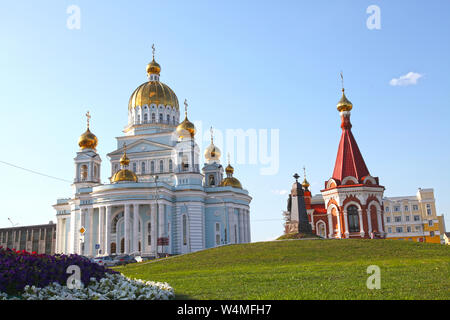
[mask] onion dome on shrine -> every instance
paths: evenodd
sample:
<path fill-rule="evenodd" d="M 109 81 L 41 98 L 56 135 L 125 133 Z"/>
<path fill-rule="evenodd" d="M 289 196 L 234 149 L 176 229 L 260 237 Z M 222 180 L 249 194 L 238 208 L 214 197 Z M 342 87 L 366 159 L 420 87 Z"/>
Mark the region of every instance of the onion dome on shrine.
<path fill-rule="evenodd" d="M 171 88 L 165 84 L 159 81 L 161 69 L 160 65 L 155 60 L 154 53 L 155 49 L 153 44 L 153 60 L 147 65 L 146 70 L 149 81 L 144 83 L 134 90 L 129 100 L 129 111 L 139 106 L 150 105 L 154 104 L 158 106 L 162 105 L 166 106 L 169 105 L 179 111 L 179 105 L 177 96 Z"/>
<path fill-rule="evenodd" d="M 345 95 L 345 90 L 346 89 L 342 88 L 342 96 L 340 100 L 337 105 L 337 108 L 339 112 L 352 110 L 353 106 L 351 102 L 349 101 Z"/>
<path fill-rule="evenodd" d="M 218 147 L 214 145 L 213 134 L 213 129 L 211 126 L 211 143 L 205 150 L 204 155 L 206 162 L 210 163 L 213 162 L 219 162 L 221 156 L 221 152 L 219 148 Z"/>
<path fill-rule="evenodd" d="M 237 178 L 233 177 L 234 169 L 231 165 L 230 162 L 225 169 L 225 170 L 227 177 L 223 179 L 219 186 L 222 187 L 226 186 L 230 186 L 236 188 L 242 189 L 242 186 L 240 182 Z"/>
<path fill-rule="evenodd" d="M 87 130 L 79 137 L 78 144 L 79 146 L 82 150 L 87 149 L 91 149 L 95 150 L 98 144 L 98 138 L 90 131 L 89 126 L 90 126 L 89 122 L 91 117 L 89 111 L 86 113 L 87 121 Z"/>
<path fill-rule="evenodd" d="M 187 105 L 187 101 L 185 98 L 185 117 L 184 121 L 177 126 L 176 131 L 180 139 L 187 137 L 193 138 L 196 132 L 196 130 L 194 124 L 188 120 L 187 113 L 187 109 L 188 103 Z"/>
<path fill-rule="evenodd" d="M 124 182 L 138 182 L 138 179 L 135 173 L 127 168 L 130 162 L 130 161 L 126 154 L 126 145 L 124 145 L 125 150 L 123 155 L 120 160 L 121 168 L 122 169 L 115 173 L 111 179 L 112 184 L 113 183 Z"/>

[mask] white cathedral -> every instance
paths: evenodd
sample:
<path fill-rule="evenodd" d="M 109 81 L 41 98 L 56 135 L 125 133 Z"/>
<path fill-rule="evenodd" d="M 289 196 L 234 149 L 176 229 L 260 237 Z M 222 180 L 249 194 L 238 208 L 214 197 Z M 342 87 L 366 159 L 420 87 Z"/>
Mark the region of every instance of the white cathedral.
<path fill-rule="evenodd" d="M 117 149 L 107 155 L 111 163 L 110 183 L 102 185 L 100 177 L 102 160 L 96 150 L 98 139 L 90 130 L 88 112 L 87 131 L 80 136 L 78 143 L 80 148 L 75 157 L 75 176 L 73 186 L 74 195 L 70 198 L 59 199 L 53 207 L 57 212 L 56 253 L 74 253 L 92 257 L 114 254 L 139 254 L 145 256 L 156 256 L 160 254 L 178 254 L 191 252 L 226 244 L 245 243 L 250 242 L 250 216 L 249 205 L 252 198 L 233 175 L 234 169 L 230 164 L 224 169 L 227 177 L 223 177 L 223 168 L 220 162 L 221 151 L 214 145 L 211 134 L 211 143 L 204 153 L 206 162 L 200 172 L 200 152 L 194 138 L 196 131 L 194 125 L 187 119 L 187 104 L 185 100 L 185 120 L 179 123 L 180 113 L 178 99 L 173 90 L 159 80 L 161 68 L 152 55 L 153 59 L 147 66 L 148 81 L 139 86 L 131 95 L 128 107 L 128 124 L 123 131 L 124 135 L 117 138 Z"/>

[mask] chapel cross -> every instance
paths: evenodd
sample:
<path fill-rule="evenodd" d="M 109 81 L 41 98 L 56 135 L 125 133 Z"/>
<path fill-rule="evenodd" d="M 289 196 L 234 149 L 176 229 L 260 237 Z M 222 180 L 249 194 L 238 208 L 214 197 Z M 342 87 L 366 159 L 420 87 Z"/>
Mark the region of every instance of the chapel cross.
<path fill-rule="evenodd" d="M 87 122 L 87 128 L 89 128 L 91 116 L 89 111 L 88 110 L 86 114 Z"/>

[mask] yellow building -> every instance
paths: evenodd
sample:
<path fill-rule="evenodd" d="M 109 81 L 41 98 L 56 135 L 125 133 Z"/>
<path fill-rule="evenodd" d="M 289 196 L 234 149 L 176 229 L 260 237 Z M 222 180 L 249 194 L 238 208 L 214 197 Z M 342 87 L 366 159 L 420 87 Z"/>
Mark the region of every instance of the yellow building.
<path fill-rule="evenodd" d="M 384 211 L 384 217 L 386 236 L 387 239 L 393 239 L 435 243 L 441 243 L 441 239 L 445 230 L 443 223 L 443 216 L 437 216 L 434 194 L 433 188 L 423 189 L 419 188 L 416 196 L 394 197 L 387 197 L 383 199 Z"/>

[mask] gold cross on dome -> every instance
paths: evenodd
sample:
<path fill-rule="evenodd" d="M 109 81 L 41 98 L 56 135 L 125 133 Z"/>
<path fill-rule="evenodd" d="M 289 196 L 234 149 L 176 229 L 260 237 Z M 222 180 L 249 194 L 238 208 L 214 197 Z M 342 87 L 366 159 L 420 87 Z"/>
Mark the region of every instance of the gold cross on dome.
<path fill-rule="evenodd" d="M 87 128 L 89 128 L 91 116 L 89 111 L 88 110 L 86 114 L 87 122 Z"/>
<path fill-rule="evenodd" d="M 184 102 L 185 108 L 185 114 L 187 118 L 187 111 L 188 105 L 187 100 L 186 98 Z"/>
<path fill-rule="evenodd" d="M 304 176 L 305 180 L 306 178 L 306 170 L 305 166 L 303 166 Z"/>
<path fill-rule="evenodd" d="M 344 82 L 343 73 L 341 70 L 340 74 L 342 86 L 342 91 L 344 91 Z"/>
<path fill-rule="evenodd" d="M 156 45 L 152 44 L 152 49 L 153 59 L 154 61 L 155 53 L 155 46 Z"/>
<path fill-rule="evenodd" d="M 211 125 L 210 129 L 211 137 L 211 143 L 213 143 L 213 128 Z"/>

